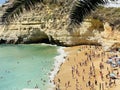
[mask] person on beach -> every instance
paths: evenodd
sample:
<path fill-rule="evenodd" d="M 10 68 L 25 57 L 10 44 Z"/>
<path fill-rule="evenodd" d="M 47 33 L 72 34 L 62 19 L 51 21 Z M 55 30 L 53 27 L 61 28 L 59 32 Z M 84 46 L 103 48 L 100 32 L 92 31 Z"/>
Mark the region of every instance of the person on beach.
<path fill-rule="evenodd" d="M 88 84 L 88 86 L 91 86 L 91 81 L 89 79 Z"/>
<path fill-rule="evenodd" d="M 78 69 L 76 69 L 76 73 L 79 77 L 80 75 Z"/>
<path fill-rule="evenodd" d="M 108 88 L 108 84 L 109 83 L 105 82 L 105 87 Z"/>
<path fill-rule="evenodd" d="M 107 59 L 111 58 L 113 62 L 113 58 L 114 57 L 110 57 L 114 55 L 113 54 L 109 54 L 109 52 L 105 52 L 101 50 L 103 48 L 96 47 L 96 50 L 94 46 L 91 46 L 91 48 L 87 48 L 84 46 L 80 46 L 84 49 L 81 49 L 81 53 L 80 51 L 79 54 L 76 55 L 76 52 L 72 59 L 68 57 L 69 58 L 68 65 L 71 65 L 70 69 L 71 69 L 69 74 L 68 75 L 68 76 L 72 76 L 71 77 L 67 79 L 65 74 L 65 81 L 63 79 L 63 75 L 62 77 L 62 78 L 58 77 L 56 80 L 56 82 L 60 82 L 59 81 L 58 79 L 60 79 L 62 81 L 61 83 L 59 83 L 60 89 L 61 90 L 91 90 L 89 89 L 94 90 L 98 90 L 98 87 L 100 88 L 99 90 L 104 90 L 108 89 L 113 90 L 112 87 L 118 83 L 112 79 L 111 80 L 110 82 L 110 74 L 112 71 L 113 69 L 113 71 L 116 75 L 118 78 L 119 74 L 119 69 L 115 71 L 115 68 L 110 67 L 110 66 L 107 62 L 106 64 Z M 117 60 L 119 59 L 114 59 L 114 60 L 117 64 Z M 82 57 L 80 57 L 80 55 L 85 55 Z M 65 69 L 67 70 L 70 68 Z M 64 72 L 63 71 L 62 76 L 63 74 Z M 63 83 L 63 87 L 62 84 L 62 83 Z M 63 82 L 64 81 L 64 84 Z"/>
<path fill-rule="evenodd" d="M 84 75 L 83 77 L 82 75 L 82 80 L 85 81 Z"/>
<path fill-rule="evenodd" d="M 117 69 L 117 77 L 119 77 L 119 71 Z"/>
<path fill-rule="evenodd" d="M 70 87 L 70 81 L 68 81 L 68 87 Z"/>
<path fill-rule="evenodd" d="M 58 77 L 58 81 L 60 84 L 60 79 Z"/>
<path fill-rule="evenodd" d="M 83 73 L 85 73 L 85 69 L 83 69 Z"/>
<path fill-rule="evenodd" d="M 65 90 L 67 90 L 67 83 L 65 83 Z"/>
<path fill-rule="evenodd" d="M 99 70 L 101 79 L 102 81 L 104 77 L 103 78 L 103 74 L 101 70 L 100 72 Z"/>
<path fill-rule="evenodd" d="M 102 62 L 101 61 L 99 65 L 100 69 L 104 69 L 104 66 Z"/>
<path fill-rule="evenodd" d="M 116 87 L 116 81 L 115 78 L 113 83 Z"/>
<path fill-rule="evenodd" d="M 95 85 L 97 85 L 97 80 L 95 78 Z"/>

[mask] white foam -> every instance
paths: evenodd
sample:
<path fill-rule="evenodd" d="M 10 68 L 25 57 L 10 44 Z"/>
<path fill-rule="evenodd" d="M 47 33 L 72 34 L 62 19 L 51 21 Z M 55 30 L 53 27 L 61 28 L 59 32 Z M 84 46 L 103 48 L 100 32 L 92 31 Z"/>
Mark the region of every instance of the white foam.
<path fill-rule="evenodd" d="M 37 45 L 35 46 L 39 45 L 50 46 L 58 47 L 56 46 L 58 45 L 54 45 L 45 43 L 39 43 L 35 44 L 37 43 L 33 43 L 28 45 Z M 25 44 L 20 44 L 23 45 Z"/>
<path fill-rule="evenodd" d="M 39 89 L 35 89 L 24 88 L 24 89 L 21 90 L 41 90 Z"/>
<path fill-rule="evenodd" d="M 58 71 L 59 71 L 61 64 L 64 63 L 65 59 L 65 58 L 67 55 L 68 54 L 64 52 L 64 48 L 66 47 L 60 47 L 58 50 L 59 55 L 55 57 L 54 67 L 53 72 L 52 70 L 50 76 L 49 76 L 51 81 L 53 82 L 51 83 L 53 87 L 55 87 L 54 82 L 53 83 L 55 76 L 56 76 Z M 50 90 L 50 89 L 49 88 L 49 90 Z"/>
<path fill-rule="evenodd" d="M 44 43 L 40 43 L 41 45 L 48 46 L 53 46 L 57 47 L 57 45 L 55 45 Z"/>

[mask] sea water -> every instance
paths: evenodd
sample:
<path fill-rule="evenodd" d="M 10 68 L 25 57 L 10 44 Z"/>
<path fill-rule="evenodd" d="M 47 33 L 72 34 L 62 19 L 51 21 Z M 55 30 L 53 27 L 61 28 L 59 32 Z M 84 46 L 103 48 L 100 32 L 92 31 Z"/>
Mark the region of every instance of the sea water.
<path fill-rule="evenodd" d="M 49 83 L 49 75 L 51 71 L 54 67 L 54 57 L 58 55 L 57 49 L 59 48 L 55 46 L 45 45 L 36 44 L 32 44 L 30 45 L 0 45 L 0 90 L 21 90 L 25 88 L 33 88 L 37 87 L 41 89 L 39 90 L 47 90 L 51 87 Z"/>

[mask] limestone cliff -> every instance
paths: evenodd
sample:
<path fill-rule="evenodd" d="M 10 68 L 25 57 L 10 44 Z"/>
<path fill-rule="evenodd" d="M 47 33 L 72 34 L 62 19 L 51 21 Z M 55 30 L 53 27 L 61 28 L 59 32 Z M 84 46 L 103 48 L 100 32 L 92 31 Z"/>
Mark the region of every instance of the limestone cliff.
<path fill-rule="evenodd" d="M 120 33 L 118 33 L 120 29 L 118 27 L 117 30 L 113 30 L 108 29 L 113 27 L 109 26 L 109 23 L 104 25 L 103 26 L 103 21 L 105 20 L 99 21 L 101 20 L 97 18 L 98 21 L 93 22 L 94 20 L 90 18 L 85 19 L 85 21 L 78 27 L 69 27 L 68 29 L 69 17 L 69 16 L 71 4 L 72 1 L 65 0 L 63 5 L 62 6 L 58 5 L 47 5 L 39 4 L 39 5 L 35 7 L 35 9 L 30 12 L 27 12 L 21 15 L 22 16 L 16 19 L 16 20 L 6 27 L 2 26 L 0 28 L 1 31 L 0 32 L 1 43 L 39 43 L 44 42 L 51 43 L 59 45 L 70 46 L 83 44 L 87 44 L 102 45 L 105 47 L 106 45 L 110 47 L 113 46 L 117 45 L 117 47 L 120 43 L 119 41 L 120 35 Z M 74 32 L 70 30 L 74 28 Z M 110 30 L 110 34 L 109 32 L 106 32 Z M 112 41 L 112 45 L 107 45 L 110 44 L 111 44 Z M 112 34 L 112 37 L 109 36 Z M 114 32 L 114 36 L 113 34 Z"/>
<path fill-rule="evenodd" d="M 97 38 L 99 43 L 101 43 L 101 45 L 105 48 L 103 49 L 108 50 L 116 48 L 120 48 L 120 31 L 113 29 L 107 21 L 105 24 L 104 22 L 104 31 L 102 32 L 98 35 L 95 37 Z"/>

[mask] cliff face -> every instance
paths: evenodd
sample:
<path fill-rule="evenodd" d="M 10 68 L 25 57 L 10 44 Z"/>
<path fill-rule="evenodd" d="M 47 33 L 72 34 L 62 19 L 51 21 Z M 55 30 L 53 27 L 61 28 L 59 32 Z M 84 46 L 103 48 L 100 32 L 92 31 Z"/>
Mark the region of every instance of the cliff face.
<path fill-rule="evenodd" d="M 57 44 L 69 46 L 81 44 L 87 44 L 88 40 L 90 44 L 94 44 L 97 42 L 93 41 L 89 41 L 89 38 L 86 38 L 86 36 L 82 34 L 86 33 L 88 36 L 88 32 L 89 33 L 87 29 L 91 24 L 88 22 L 84 22 L 84 24 L 79 28 L 72 33 L 68 32 L 66 29 L 68 25 L 69 20 L 68 20 L 70 8 L 68 7 L 70 4 L 70 2 L 65 4 L 63 6 L 49 5 L 41 5 L 41 4 L 34 10 L 30 12 L 25 12 L 27 13 L 23 14 L 21 18 L 17 18 L 20 20 L 17 20 L 10 24 L 8 27 L 4 28 L 3 33 L 1 33 L 1 38 L 7 42 L 8 43 L 14 42 L 15 43 L 17 42 L 18 44 L 17 40 L 21 39 L 20 42 L 21 43 L 37 42 L 41 42 L 41 39 L 44 43 L 43 39 L 47 40 L 47 38 L 50 43 L 55 43 Z"/>
<path fill-rule="evenodd" d="M 107 21 L 105 24 L 104 22 L 104 31 L 99 34 L 96 35 L 96 38 L 100 44 L 104 47 L 105 50 L 108 50 L 116 48 L 120 48 L 120 31 L 118 30 L 113 29 L 112 25 L 111 27 L 110 25 Z"/>
<path fill-rule="evenodd" d="M 102 45 L 105 47 L 106 45 L 109 46 L 109 47 L 117 45 L 117 47 L 119 43 L 120 33 L 115 33 L 114 36 L 115 37 L 110 38 L 110 35 L 115 31 L 115 32 L 119 32 L 118 30 L 111 30 L 109 28 L 112 28 L 108 23 L 103 26 L 102 21 L 100 21 L 100 24 L 98 25 L 93 25 L 92 20 L 90 18 L 85 20 L 81 25 L 82 26 L 76 27 L 72 27 L 72 29 L 74 28 L 74 30 L 70 32 L 70 28 L 71 30 L 70 26 L 68 31 L 69 16 L 68 16 L 70 12 L 71 0 L 69 2 L 66 0 L 63 2 L 67 2 L 62 5 L 63 6 L 55 5 L 45 5 L 39 4 L 35 9 L 30 12 L 27 12 L 21 15 L 21 17 L 16 19 L 16 20 L 6 27 L 2 26 L 0 28 L 1 31 L 0 32 L 1 43 L 41 43 L 41 42 L 54 43 L 58 45 L 73 46 L 73 45 L 88 44 Z M 111 39 L 114 43 L 112 45 L 107 45 L 109 43 L 111 44 Z M 99 29 L 100 27 L 100 31 L 95 29 Z M 110 30 L 110 34 L 108 31 Z M 100 25 L 101 23 L 101 26 L 98 26 Z M 92 30 L 91 28 L 92 26 Z M 102 28 L 102 32 L 101 30 Z M 108 34 L 108 37 L 107 35 Z"/>

